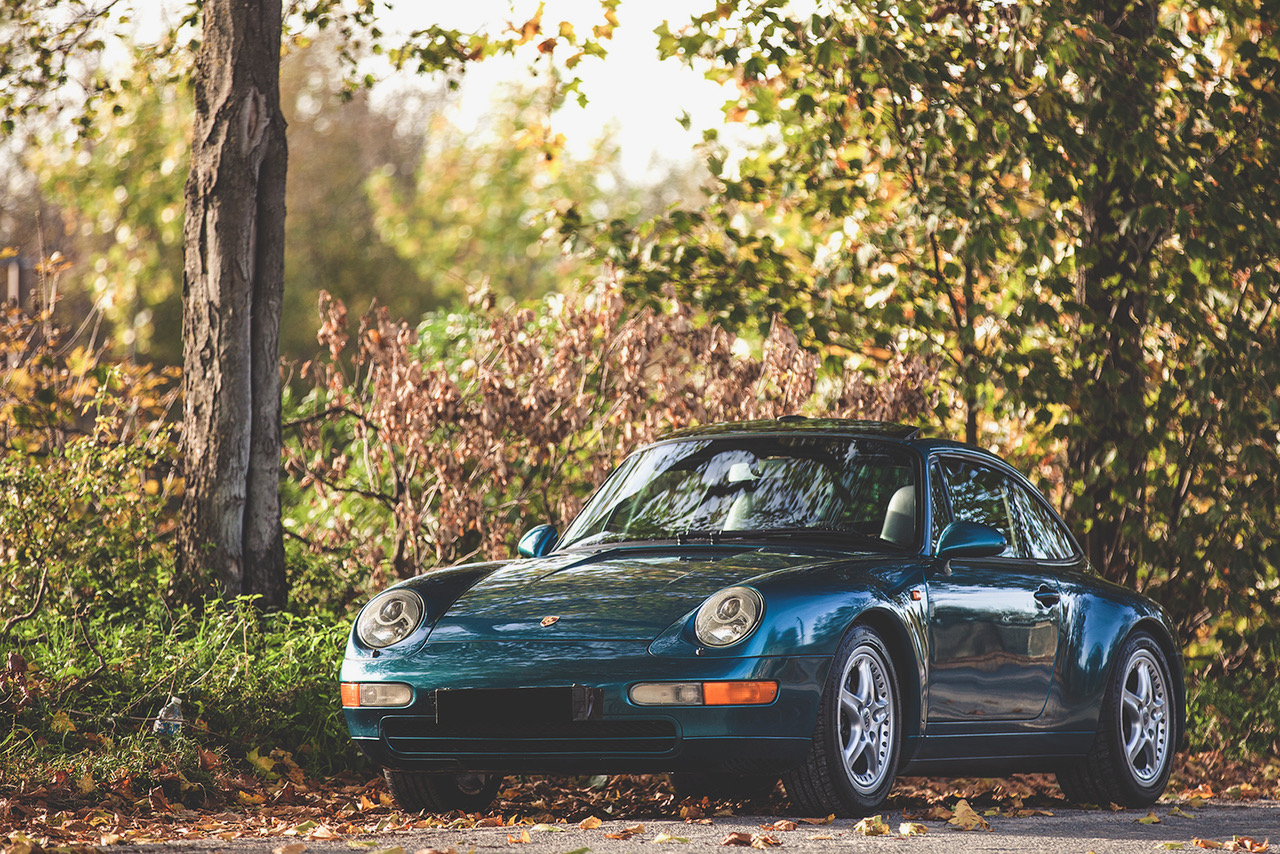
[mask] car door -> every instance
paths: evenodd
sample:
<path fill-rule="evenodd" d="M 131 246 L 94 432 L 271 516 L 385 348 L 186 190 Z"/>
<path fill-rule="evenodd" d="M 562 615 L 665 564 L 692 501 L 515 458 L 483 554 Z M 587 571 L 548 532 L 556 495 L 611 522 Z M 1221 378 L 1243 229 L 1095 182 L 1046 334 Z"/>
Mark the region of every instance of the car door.
<path fill-rule="evenodd" d="M 932 469 L 932 488 L 943 488 L 952 519 L 987 524 L 1003 533 L 1009 546 L 1002 555 L 986 558 L 955 558 L 934 568 L 928 577 L 930 680 L 927 718 L 930 723 L 1035 719 L 1043 712 L 1053 672 L 1059 635 L 1058 581 L 1033 556 L 1022 515 L 1023 487 L 1006 472 L 978 460 L 964 457 L 943 457 Z"/>

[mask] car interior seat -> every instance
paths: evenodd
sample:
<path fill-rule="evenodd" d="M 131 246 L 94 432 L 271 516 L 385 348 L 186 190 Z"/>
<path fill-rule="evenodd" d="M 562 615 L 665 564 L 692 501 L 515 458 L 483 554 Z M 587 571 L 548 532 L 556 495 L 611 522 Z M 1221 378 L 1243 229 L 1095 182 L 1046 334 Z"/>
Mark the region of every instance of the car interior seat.
<path fill-rule="evenodd" d="M 908 548 L 915 541 L 916 523 L 915 485 L 907 485 L 896 490 L 890 499 L 880 535 L 881 539 Z"/>

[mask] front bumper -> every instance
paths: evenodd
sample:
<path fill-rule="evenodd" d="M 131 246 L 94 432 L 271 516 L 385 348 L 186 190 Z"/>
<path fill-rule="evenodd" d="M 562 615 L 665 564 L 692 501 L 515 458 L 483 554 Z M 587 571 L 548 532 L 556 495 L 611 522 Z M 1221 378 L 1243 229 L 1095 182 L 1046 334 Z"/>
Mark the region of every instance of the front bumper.
<path fill-rule="evenodd" d="M 429 643 L 409 658 L 346 658 L 340 675 L 343 682 L 398 681 L 414 686 L 414 702 L 402 708 L 345 708 L 352 739 L 379 765 L 407 770 L 518 773 L 651 773 L 671 771 L 742 773 L 780 773 L 802 761 L 807 753 L 830 660 L 827 656 L 757 657 L 651 655 L 644 642 L 539 642 Z M 643 706 L 632 703 L 627 692 L 637 682 L 767 680 L 779 683 L 778 695 L 770 704 L 745 706 Z M 547 712 L 538 698 L 549 695 L 532 689 L 576 687 L 588 689 L 595 699 L 590 719 L 574 720 L 574 714 Z M 436 705 L 446 691 L 450 702 Z"/>

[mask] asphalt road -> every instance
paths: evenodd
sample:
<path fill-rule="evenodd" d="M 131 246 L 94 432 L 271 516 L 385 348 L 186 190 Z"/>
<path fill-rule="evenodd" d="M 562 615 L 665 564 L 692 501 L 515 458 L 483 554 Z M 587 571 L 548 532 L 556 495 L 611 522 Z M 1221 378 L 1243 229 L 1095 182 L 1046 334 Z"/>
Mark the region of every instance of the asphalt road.
<path fill-rule="evenodd" d="M 797 830 L 761 830 L 761 825 L 777 823 L 779 816 L 740 816 L 715 818 L 710 825 L 668 819 L 604 823 L 599 829 L 584 830 L 572 824 L 553 825 L 563 831 L 529 828 L 529 843 L 519 842 L 523 828 L 434 829 L 330 840 L 268 837 L 229 840 L 201 839 L 113 847 L 112 854 L 312 854 L 376 854 L 413 854 L 425 851 L 484 854 L 497 851 L 525 854 L 633 854 L 647 850 L 669 854 L 711 846 L 727 853 L 721 842 L 731 833 L 764 834 L 777 841 L 779 854 L 836 854 L 847 850 L 907 852 L 922 854 L 961 852 L 1044 852 L 1062 854 L 1159 851 L 1177 849 L 1196 851 L 1195 838 L 1227 843 L 1237 836 L 1274 840 L 1275 851 L 1280 852 L 1280 801 L 1261 801 L 1249 803 L 1209 802 L 1197 807 L 1182 807 L 1180 816 L 1172 805 L 1159 805 L 1153 810 L 1160 823 L 1142 823 L 1149 811 L 1052 810 L 1053 814 L 1019 818 L 988 816 L 991 831 L 958 831 L 942 821 L 922 821 L 928 832 L 915 836 L 863 836 L 855 830 L 856 821 L 840 819 L 825 825 L 799 824 Z M 643 823 L 643 830 L 625 839 L 610 839 L 607 834 L 619 835 L 625 827 Z M 896 832 L 903 816 L 891 812 L 883 817 Z"/>

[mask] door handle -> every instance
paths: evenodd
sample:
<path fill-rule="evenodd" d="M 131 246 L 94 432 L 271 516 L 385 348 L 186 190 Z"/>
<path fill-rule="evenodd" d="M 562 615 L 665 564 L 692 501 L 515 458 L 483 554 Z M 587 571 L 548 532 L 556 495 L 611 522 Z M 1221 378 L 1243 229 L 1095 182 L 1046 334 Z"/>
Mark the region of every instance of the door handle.
<path fill-rule="evenodd" d="M 1049 608 L 1059 603 L 1060 597 L 1058 591 L 1046 584 L 1041 584 L 1034 594 L 1034 597 L 1042 607 Z"/>

